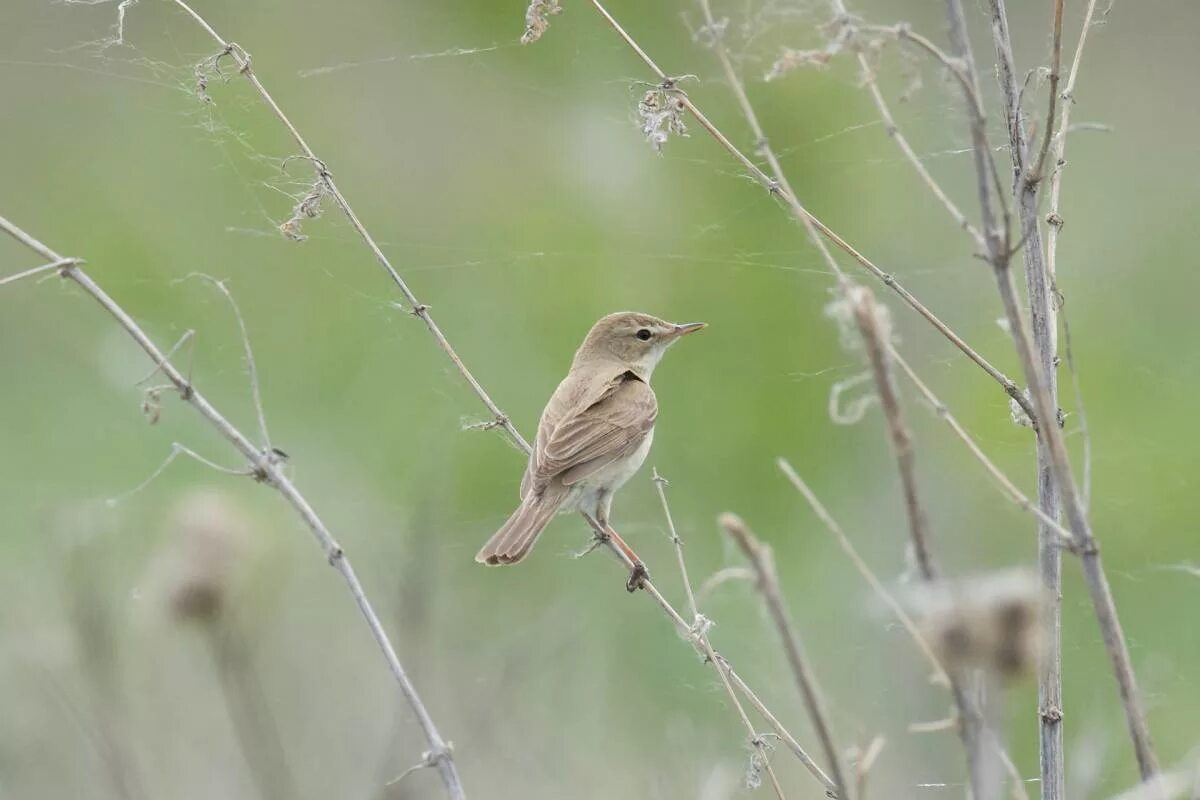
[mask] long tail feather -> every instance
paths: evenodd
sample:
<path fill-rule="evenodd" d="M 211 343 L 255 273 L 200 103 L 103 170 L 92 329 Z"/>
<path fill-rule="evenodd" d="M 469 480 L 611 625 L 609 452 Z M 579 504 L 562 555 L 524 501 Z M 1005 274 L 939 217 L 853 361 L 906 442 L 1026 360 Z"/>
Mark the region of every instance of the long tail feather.
<path fill-rule="evenodd" d="M 547 492 L 540 495 L 530 492 L 507 521 L 487 542 L 476 556 L 476 561 L 492 566 L 514 564 L 523 559 L 531 550 L 538 537 L 557 513 L 562 501 L 562 493 Z"/>

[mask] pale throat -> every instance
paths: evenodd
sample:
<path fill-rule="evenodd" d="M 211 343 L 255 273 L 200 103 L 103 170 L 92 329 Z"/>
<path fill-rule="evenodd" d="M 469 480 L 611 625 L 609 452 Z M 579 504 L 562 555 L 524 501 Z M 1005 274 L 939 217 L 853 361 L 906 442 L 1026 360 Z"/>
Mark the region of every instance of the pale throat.
<path fill-rule="evenodd" d="M 636 360 L 631 365 L 634 371 L 644 380 L 649 381 L 655 368 L 661 360 L 669 344 L 662 344 L 650 348 Z"/>

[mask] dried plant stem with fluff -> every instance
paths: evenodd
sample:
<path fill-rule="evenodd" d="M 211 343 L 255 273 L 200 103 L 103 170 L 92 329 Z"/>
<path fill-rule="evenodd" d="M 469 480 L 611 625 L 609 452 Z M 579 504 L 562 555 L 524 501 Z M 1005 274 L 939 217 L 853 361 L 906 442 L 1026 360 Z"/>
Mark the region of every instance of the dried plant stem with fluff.
<path fill-rule="evenodd" d="M 918 491 L 912 438 L 905 422 L 888 357 L 890 333 L 870 291 L 864 287 L 855 287 L 847 292 L 845 300 L 862 337 L 866 354 L 884 415 L 888 437 L 896 460 L 904 498 L 910 540 L 921 578 L 928 584 L 936 583 L 942 578 L 930 548 L 926 514 Z M 966 751 L 968 776 L 974 800 L 990 800 L 994 795 L 998 776 L 985 743 L 989 736 L 984 715 L 979 705 L 963 684 L 963 676 L 950 673 L 950 686 L 959 718 L 958 730 Z"/>
<path fill-rule="evenodd" d="M 783 599 L 770 550 L 757 539 L 740 517 L 731 513 L 723 513 L 718 520 L 721 527 L 745 555 L 756 575 L 756 583 L 783 644 L 786 657 L 825 756 L 829 770 L 840 797 L 847 797 L 848 785 L 845 780 L 839 749 L 835 742 L 824 700 L 815 677 L 805 657 L 800 638 Z"/>
<path fill-rule="evenodd" d="M 949 676 L 928 641 L 910 615 L 882 583 L 862 558 L 843 529 L 812 490 L 786 459 L 779 458 L 776 463 L 787 479 L 800 493 L 821 522 L 834 536 L 875 593 L 893 613 L 930 664 L 933 672 L 933 682 L 953 689 Z M 1028 800 L 1021 774 L 1000 741 L 988 731 L 991 744 L 1011 779 L 1012 795 L 1015 800 Z M 943 730 L 954 724 L 953 719 L 949 725 L 940 725 L 927 730 Z M 914 724 L 909 731 L 918 730 Z"/>
<path fill-rule="evenodd" d="M 518 444 L 528 451 L 528 445 L 514 426 L 468 369 L 434 320 L 429 306 L 420 301 L 365 227 L 337 186 L 326 162 L 319 158 L 260 81 L 252 66 L 250 56 L 240 45 L 226 40 L 198 13 L 183 0 L 171 0 L 194 20 L 221 48 L 216 58 L 229 57 L 274 115 L 286 129 L 300 151 L 301 157 L 311 163 L 326 194 L 331 198 L 404 298 L 408 311 L 422 320 L 429 332 L 493 417 L 494 427 L 502 428 Z"/>
<path fill-rule="evenodd" d="M 1004 0 L 989 0 L 993 40 L 996 52 L 1013 168 L 1012 188 L 1019 216 L 1032 325 L 1031 333 L 1021 312 L 1011 272 L 1011 253 L 997 234 L 988 236 L 990 260 L 1015 347 L 1037 415 L 1039 504 L 1048 517 L 1057 517 L 1061 507 L 1073 538 L 1072 551 L 1079 555 L 1092 604 L 1113 669 L 1142 778 L 1150 778 L 1158 769 L 1145 712 L 1126 642 L 1096 542 L 1074 476 L 1059 419 L 1056 395 L 1053 307 L 1040 233 L 1037 204 L 1041 176 L 1029 162 L 1028 135 L 1018 86 Z M 1061 647 L 1059 643 L 1061 579 L 1060 550 L 1052 530 L 1039 526 L 1039 556 L 1044 586 L 1052 597 L 1046 625 L 1049 649 L 1038 681 L 1044 782 L 1052 792 L 1062 785 L 1061 709 Z M 968 101 L 967 106 L 985 231 L 997 231 L 991 200 L 994 170 L 987 143 L 986 123 L 979 109 Z M 961 0 L 947 0 L 953 48 L 972 76 L 977 74 L 968 44 Z M 1061 11 L 1055 6 L 1053 25 L 1061 26 Z M 1055 46 L 1053 58 L 1057 59 L 1060 45 Z"/>
<path fill-rule="evenodd" d="M 738 715 L 750 738 L 750 745 L 756 752 L 755 767 L 766 771 L 775 795 L 784 798 L 784 792 L 770 762 L 770 754 L 767 748 L 767 743 L 758 733 L 742 705 L 727 672 L 728 664 L 714 649 L 708 637 L 708 627 L 713 623 L 702 616 L 696 602 L 696 596 L 691 589 L 691 579 L 688 575 L 688 566 L 683 556 L 683 542 L 674 526 L 674 519 L 671 515 L 671 505 L 667 503 L 666 480 L 654 469 L 654 486 L 659 495 L 659 500 L 662 505 L 662 515 L 666 516 L 667 527 L 679 566 L 679 576 L 683 578 L 683 586 L 688 596 L 688 609 L 691 613 L 692 623 L 692 639 L 708 662 L 712 663 Z M 814 775 L 824 777 L 818 768 Z M 817 765 L 811 764 L 810 770 Z"/>
<path fill-rule="evenodd" d="M 302 157 L 312 163 L 328 195 L 343 213 L 361 239 L 404 297 L 412 314 L 421 318 L 432 336 L 494 419 L 487 428 L 502 428 L 523 453 L 527 455 L 532 451 L 530 445 L 467 367 L 433 319 L 428 306 L 420 302 L 402 277 L 389 261 L 335 184 L 326 163 L 317 156 L 263 85 L 252 68 L 249 55 L 241 46 L 223 39 L 204 18 L 182 0 L 172 0 L 206 31 L 222 47 L 217 56 L 231 58 L 274 115 L 285 127 L 301 151 Z M 795 739 L 723 657 L 727 678 L 747 699 L 771 726 L 773 730 L 802 761 L 807 757 Z M 688 636 L 691 628 L 648 578 L 642 586 L 684 636 Z M 604 528 L 588 514 L 583 514 L 583 518 L 619 561 L 631 569 L 635 566 L 614 543 L 608 540 Z M 424 762 L 436 762 L 439 768 L 452 761 L 439 755 L 443 750 L 433 747 Z"/>
<path fill-rule="evenodd" d="M 342 576 L 368 625 L 406 701 L 413 711 L 429 745 L 430 761 L 435 762 L 449 796 L 455 800 L 461 800 L 465 795 L 449 745 L 442 737 L 404 669 L 348 558 L 323 522 L 284 472 L 278 457 L 271 449 L 258 447 L 211 404 L 173 364 L 126 311 L 101 288 L 76 262 L 61 267 L 58 274 L 77 285 L 100 304 L 134 340 L 175 388 L 181 399 L 190 405 L 225 439 L 248 460 L 253 477 L 279 491 L 299 515 L 316 539 L 330 563 Z M 0 228 L 49 261 L 58 262 L 67 260 L 1 216 Z"/>
<path fill-rule="evenodd" d="M 799 201 L 786 178 L 747 97 L 745 90 L 719 37 L 715 37 L 717 52 L 740 107 L 754 133 L 757 148 L 767 160 L 772 174 L 765 172 L 747 156 L 705 116 L 686 94 L 678 92 L 679 100 L 697 122 L 773 196 L 782 200 L 797 220 L 801 222 L 833 273 L 841 278 L 842 274 L 825 245 L 822 237 L 850 256 L 860 266 L 891 289 L 965 355 L 1001 386 L 1008 395 L 1032 417 L 1036 413 L 1016 384 L 971 347 L 944 322 L 898 282 L 894 276 L 884 271 L 806 209 Z M 665 86 L 674 86 L 676 81 L 666 74 L 598 0 L 591 0 L 592 5 L 608 24 Z M 713 26 L 711 11 L 704 3 L 706 25 Z"/>

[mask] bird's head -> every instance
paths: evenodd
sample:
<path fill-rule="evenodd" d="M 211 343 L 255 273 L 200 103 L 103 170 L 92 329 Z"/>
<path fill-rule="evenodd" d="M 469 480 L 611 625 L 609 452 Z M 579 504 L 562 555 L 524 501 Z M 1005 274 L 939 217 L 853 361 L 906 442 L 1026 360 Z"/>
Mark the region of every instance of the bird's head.
<path fill-rule="evenodd" d="M 618 312 L 603 317 L 592 327 L 575 357 L 575 367 L 583 362 L 597 360 L 614 361 L 633 371 L 644 380 L 649 380 L 654 368 L 668 348 L 682 337 L 706 327 L 706 323 L 671 323 L 647 314 L 635 312 Z"/>

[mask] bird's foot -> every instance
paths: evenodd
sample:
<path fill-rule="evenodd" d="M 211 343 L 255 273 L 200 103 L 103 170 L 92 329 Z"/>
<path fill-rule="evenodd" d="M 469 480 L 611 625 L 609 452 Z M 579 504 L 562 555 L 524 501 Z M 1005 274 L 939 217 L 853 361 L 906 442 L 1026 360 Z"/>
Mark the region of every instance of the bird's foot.
<path fill-rule="evenodd" d="M 626 584 L 626 588 L 628 592 L 632 593 L 639 589 L 644 588 L 645 583 L 650 577 L 644 563 L 638 560 L 634 564 Z"/>

